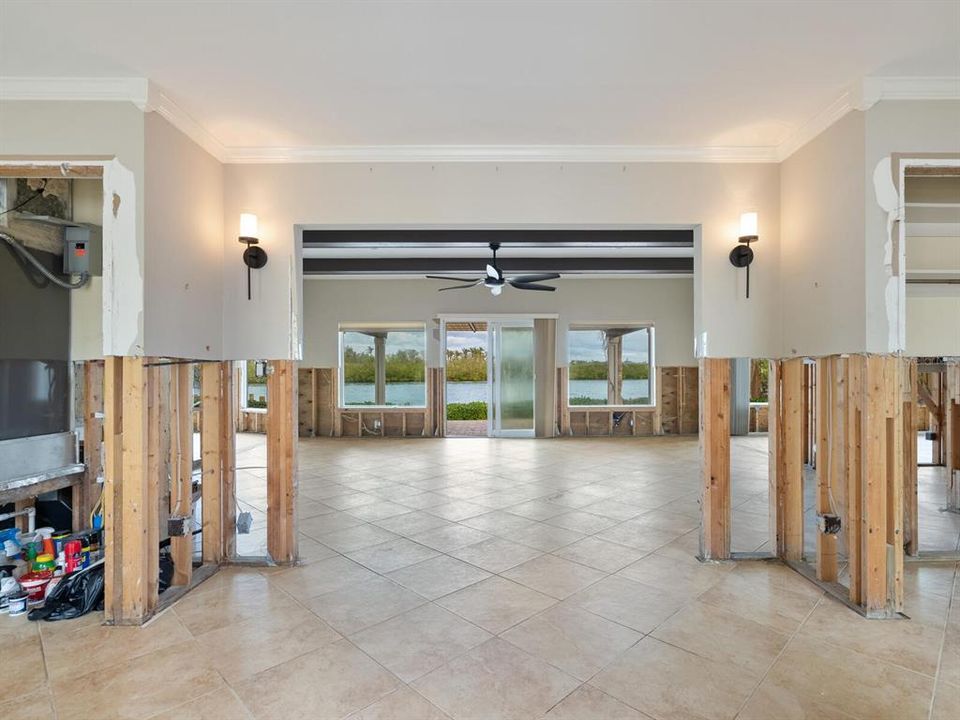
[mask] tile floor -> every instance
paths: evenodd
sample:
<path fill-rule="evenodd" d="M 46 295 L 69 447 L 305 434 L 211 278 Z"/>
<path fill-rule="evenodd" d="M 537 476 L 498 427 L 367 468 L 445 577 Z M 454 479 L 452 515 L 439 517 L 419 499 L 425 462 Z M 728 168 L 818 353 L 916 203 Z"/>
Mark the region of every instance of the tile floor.
<path fill-rule="evenodd" d="M 267 718 L 437 720 L 445 719 L 674 720 L 829 718 L 928 720 L 960 717 L 960 590 L 956 564 L 908 564 L 905 587 L 910 620 L 868 622 L 837 604 L 795 573 L 774 562 L 697 563 L 697 444 L 694 438 L 651 439 L 464 440 L 307 440 L 300 447 L 300 520 L 302 564 L 296 568 L 224 569 L 144 628 L 103 628 L 96 614 L 65 623 L 38 624 L 0 616 L 4 679 L 0 686 L 0 717 L 77 719 L 140 718 Z M 734 542 L 737 550 L 760 549 L 766 541 L 766 438 L 734 440 Z M 262 451 L 254 441 L 242 444 L 240 492 L 252 509 L 262 509 Z"/>

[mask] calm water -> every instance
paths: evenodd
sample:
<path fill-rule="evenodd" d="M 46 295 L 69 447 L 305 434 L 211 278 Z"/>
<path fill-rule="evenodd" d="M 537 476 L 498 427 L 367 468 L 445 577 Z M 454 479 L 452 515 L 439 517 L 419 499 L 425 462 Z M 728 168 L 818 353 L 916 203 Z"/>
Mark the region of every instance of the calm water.
<path fill-rule="evenodd" d="M 393 405 L 425 405 L 425 392 L 423 383 L 389 383 L 386 389 L 387 403 Z M 487 400 L 487 387 L 485 382 L 452 382 L 447 384 L 447 403 L 464 403 Z M 570 398 L 587 397 L 605 402 L 607 384 L 605 380 L 575 380 L 570 383 Z M 347 384 L 344 389 L 346 405 L 372 403 L 374 399 L 374 386 L 370 384 Z M 626 380 L 623 384 L 624 399 L 647 398 L 649 384 L 647 380 Z"/>

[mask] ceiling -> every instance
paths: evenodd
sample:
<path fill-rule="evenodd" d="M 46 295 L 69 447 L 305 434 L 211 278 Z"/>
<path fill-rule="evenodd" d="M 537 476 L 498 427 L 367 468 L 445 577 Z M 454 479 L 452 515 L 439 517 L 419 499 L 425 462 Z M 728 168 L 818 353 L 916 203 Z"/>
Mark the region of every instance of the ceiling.
<path fill-rule="evenodd" d="M 169 2 L 44 2 L 40 0 L 0 0 L 0 74 L 15 78 L 148 78 L 182 117 L 194 122 L 228 158 L 267 159 L 302 150 L 345 148 L 456 147 L 590 146 L 751 149 L 782 146 L 866 75 L 901 78 L 960 76 L 960 3 L 953 0 L 722 2 L 716 0 L 676 2 L 470 2 Z"/>

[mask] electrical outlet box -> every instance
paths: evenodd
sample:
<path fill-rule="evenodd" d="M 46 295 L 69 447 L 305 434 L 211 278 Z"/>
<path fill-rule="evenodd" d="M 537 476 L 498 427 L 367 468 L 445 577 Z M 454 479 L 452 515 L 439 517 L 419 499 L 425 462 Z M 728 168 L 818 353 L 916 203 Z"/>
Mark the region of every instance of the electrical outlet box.
<path fill-rule="evenodd" d="M 930 441 L 935 441 L 938 439 L 936 431 L 925 431 L 925 440 Z"/>
<path fill-rule="evenodd" d="M 173 537 L 185 536 L 191 534 L 191 518 L 186 516 L 172 516 L 168 518 L 168 536 Z"/>
<path fill-rule="evenodd" d="M 381 427 L 381 421 L 378 419 L 374 419 L 373 422 L 373 429 L 379 431 Z"/>
<path fill-rule="evenodd" d="M 841 519 L 839 516 L 831 514 L 818 515 L 818 528 L 822 534 L 833 535 L 839 534 L 842 524 Z"/>

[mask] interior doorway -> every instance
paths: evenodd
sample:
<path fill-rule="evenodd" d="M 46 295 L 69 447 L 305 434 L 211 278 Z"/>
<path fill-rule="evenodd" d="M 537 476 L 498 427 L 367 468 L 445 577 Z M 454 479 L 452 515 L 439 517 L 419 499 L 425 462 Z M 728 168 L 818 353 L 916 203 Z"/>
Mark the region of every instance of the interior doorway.
<path fill-rule="evenodd" d="M 455 319 L 443 319 L 441 328 L 442 346 L 441 352 L 445 371 L 445 435 L 449 437 L 534 437 L 535 425 L 534 404 L 536 371 L 534 324 L 532 318 L 492 320 Z"/>

